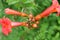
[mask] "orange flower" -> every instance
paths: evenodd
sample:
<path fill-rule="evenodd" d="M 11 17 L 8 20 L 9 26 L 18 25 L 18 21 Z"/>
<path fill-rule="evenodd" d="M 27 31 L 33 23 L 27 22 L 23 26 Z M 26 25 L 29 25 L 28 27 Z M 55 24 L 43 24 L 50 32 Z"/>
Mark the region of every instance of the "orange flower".
<path fill-rule="evenodd" d="M 28 15 L 22 12 L 18 12 L 18 11 L 7 8 L 6 7 L 5 12 L 6 14 L 15 15 L 23 16 L 27 16 Z"/>
<path fill-rule="evenodd" d="M 56 8 L 60 5 L 59 4 L 57 0 L 52 0 L 52 5 L 46 9 L 46 10 L 39 14 L 35 17 L 35 20 L 38 20 L 44 17 L 49 16 L 52 12 L 56 12 Z"/>
<path fill-rule="evenodd" d="M 21 25 L 24 26 L 26 25 L 22 25 L 26 23 L 22 22 L 12 22 L 10 19 L 6 18 L 2 18 L 1 20 L 0 18 L 0 23 L 2 26 L 2 30 L 3 34 L 7 35 L 12 31 L 12 27 L 21 26 Z"/>

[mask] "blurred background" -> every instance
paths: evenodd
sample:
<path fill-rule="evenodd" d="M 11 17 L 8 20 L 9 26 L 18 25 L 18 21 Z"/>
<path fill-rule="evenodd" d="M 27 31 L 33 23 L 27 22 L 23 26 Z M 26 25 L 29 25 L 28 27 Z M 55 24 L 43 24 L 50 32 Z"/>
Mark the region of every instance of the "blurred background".
<path fill-rule="evenodd" d="M 29 29 L 26 27 L 22 27 L 24 26 L 13 28 L 11 33 L 7 36 L 3 35 L 1 31 L 2 28 L 0 24 L 0 40 L 60 40 L 60 17 L 58 16 L 57 18 L 56 13 L 54 13 L 52 14 L 47 17 L 43 18 L 40 20 L 39 19 L 39 23 L 38 28 Z M 30 12 L 35 16 L 40 13 L 44 11 L 44 10 L 50 6 L 51 6 L 52 2 L 52 0 L 0 0 L 0 18 L 4 17 L 3 16 L 7 17 L 13 21 L 17 21 L 22 22 L 27 20 L 27 18 L 25 17 L 15 16 L 17 15 L 14 16 L 10 15 L 6 15 L 4 11 L 4 9 L 9 8 L 22 12 L 25 12 L 26 14 L 30 14 Z M 60 4 L 60 0 L 58 0 L 59 2 Z"/>

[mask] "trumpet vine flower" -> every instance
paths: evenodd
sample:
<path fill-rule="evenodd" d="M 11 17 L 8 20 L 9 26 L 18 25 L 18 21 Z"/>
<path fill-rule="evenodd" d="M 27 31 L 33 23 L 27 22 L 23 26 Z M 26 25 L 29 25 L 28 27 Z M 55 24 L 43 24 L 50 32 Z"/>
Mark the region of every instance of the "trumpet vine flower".
<path fill-rule="evenodd" d="M 35 20 L 38 20 L 45 17 L 50 15 L 50 14 L 54 12 L 58 12 L 59 15 L 59 8 L 60 10 L 59 4 L 57 0 L 52 0 L 52 5 L 46 9 L 46 10 L 39 14 L 35 17 Z"/>
<path fill-rule="evenodd" d="M 1 20 L 0 18 L 0 23 L 2 26 L 2 33 L 6 35 L 8 35 L 11 31 L 12 33 L 12 28 L 18 26 L 25 26 L 27 24 L 23 22 L 13 22 L 8 18 L 2 18 Z"/>

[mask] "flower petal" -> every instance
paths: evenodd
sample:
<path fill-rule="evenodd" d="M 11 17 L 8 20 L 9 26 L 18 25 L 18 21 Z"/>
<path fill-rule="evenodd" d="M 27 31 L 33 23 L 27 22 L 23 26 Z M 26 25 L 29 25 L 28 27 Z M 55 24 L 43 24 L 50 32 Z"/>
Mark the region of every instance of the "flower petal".
<path fill-rule="evenodd" d="M 56 9 L 58 13 L 57 12 L 57 16 L 60 16 L 60 4 Z"/>
<path fill-rule="evenodd" d="M 12 30 L 11 27 L 9 27 L 7 28 L 9 33 L 13 31 Z"/>
<path fill-rule="evenodd" d="M 7 18 L 2 18 L 1 21 L 2 26 L 2 30 L 3 34 L 8 35 L 8 32 L 9 34 L 12 30 L 10 29 L 12 28 L 11 25 L 11 20 L 10 20 Z"/>
<path fill-rule="evenodd" d="M 8 35 L 8 30 L 6 28 L 2 27 L 2 32 L 4 35 Z"/>
<path fill-rule="evenodd" d="M 55 7 L 59 5 L 58 0 L 52 0 L 52 5 L 56 6 Z"/>

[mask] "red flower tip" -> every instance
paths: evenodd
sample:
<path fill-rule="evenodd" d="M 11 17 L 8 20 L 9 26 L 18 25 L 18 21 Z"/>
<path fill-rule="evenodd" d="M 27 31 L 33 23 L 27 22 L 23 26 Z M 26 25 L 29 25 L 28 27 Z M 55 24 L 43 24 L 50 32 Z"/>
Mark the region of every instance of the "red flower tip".
<path fill-rule="evenodd" d="M 55 9 L 51 11 L 53 12 L 57 12 L 57 16 L 60 16 L 60 4 L 59 6 L 58 0 L 52 0 L 53 4 L 55 8 Z"/>
<path fill-rule="evenodd" d="M 54 5 L 56 7 L 59 5 L 58 0 L 52 0 L 52 5 Z"/>
<path fill-rule="evenodd" d="M 56 8 L 57 12 L 57 16 L 60 16 L 60 5 Z"/>
<path fill-rule="evenodd" d="M 8 32 L 9 34 L 12 30 L 10 29 L 12 28 L 11 25 L 11 21 L 7 18 L 2 18 L 1 20 L 0 18 L 0 22 L 2 26 L 2 30 L 3 34 L 8 35 Z"/>

